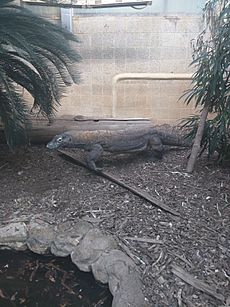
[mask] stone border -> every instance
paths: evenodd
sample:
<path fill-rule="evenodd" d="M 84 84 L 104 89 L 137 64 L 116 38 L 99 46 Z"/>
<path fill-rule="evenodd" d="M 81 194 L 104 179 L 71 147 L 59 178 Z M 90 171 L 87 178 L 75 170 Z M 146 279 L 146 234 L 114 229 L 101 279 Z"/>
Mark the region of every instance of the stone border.
<path fill-rule="evenodd" d="M 113 237 L 105 235 L 98 229 L 93 227 L 92 224 L 78 218 L 73 222 L 67 222 L 57 225 L 34 216 L 33 218 L 26 218 L 19 220 L 13 220 L 4 225 L 0 225 L 0 249 L 11 249 L 23 251 L 28 249 L 35 253 L 44 255 L 51 253 L 56 256 L 66 257 L 70 255 L 73 263 L 82 271 L 88 272 L 92 271 L 95 279 L 103 283 L 108 283 L 110 291 L 113 296 L 112 307 L 145 307 L 149 306 L 142 292 L 142 283 L 140 280 L 138 271 L 134 262 L 128 256 L 118 249 L 118 245 Z"/>

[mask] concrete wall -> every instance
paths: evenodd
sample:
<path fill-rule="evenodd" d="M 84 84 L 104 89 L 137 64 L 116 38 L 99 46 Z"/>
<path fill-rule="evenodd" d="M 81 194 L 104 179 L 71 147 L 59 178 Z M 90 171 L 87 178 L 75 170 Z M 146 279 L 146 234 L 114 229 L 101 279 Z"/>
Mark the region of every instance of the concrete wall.
<path fill-rule="evenodd" d="M 81 41 L 79 51 L 83 59 L 79 66 L 82 76 L 82 83 L 78 86 L 74 86 L 69 89 L 68 96 L 64 97 L 59 111 L 60 115 L 69 114 L 91 116 L 112 116 L 112 78 L 117 74 L 126 72 L 175 73 L 188 73 L 192 71 L 189 65 L 192 59 L 191 54 L 192 52 L 190 42 L 200 31 L 201 14 L 166 14 L 140 13 L 133 14 L 123 13 L 112 14 L 110 8 L 110 13 L 105 14 L 101 13 L 95 14 L 95 10 L 93 14 L 75 11 L 73 18 L 73 32 L 77 34 Z M 117 87 L 118 104 L 116 114 L 120 117 L 149 117 L 158 123 L 167 123 L 174 124 L 179 119 L 194 113 L 193 107 L 187 107 L 182 101 L 178 102 L 179 98 L 190 85 L 190 81 L 152 81 L 136 80 L 134 81 L 121 81 Z"/>
<path fill-rule="evenodd" d="M 77 33 L 82 42 L 79 51 L 83 58 L 80 68 L 82 75 L 82 84 L 72 89 L 69 96 L 64 99 L 60 112 L 64 114 L 68 112 L 86 115 L 111 116 L 112 108 L 112 79 L 114 75 L 125 72 L 178 73 L 184 73 L 191 72 L 191 68 L 188 67 L 191 61 L 191 51 L 190 40 L 194 38 L 199 31 L 199 24 L 200 20 L 198 16 L 175 16 L 168 17 L 156 16 L 74 16 L 74 32 Z M 173 123 L 179 118 L 186 117 L 194 111 L 181 102 L 177 100 L 189 86 L 189 81 L 149 81 L 137 80 L 135 81 L 121 81 L 117 87 L 118 104 L 117 109 L 117 117 L 152 117 L 156 122 Z"/>

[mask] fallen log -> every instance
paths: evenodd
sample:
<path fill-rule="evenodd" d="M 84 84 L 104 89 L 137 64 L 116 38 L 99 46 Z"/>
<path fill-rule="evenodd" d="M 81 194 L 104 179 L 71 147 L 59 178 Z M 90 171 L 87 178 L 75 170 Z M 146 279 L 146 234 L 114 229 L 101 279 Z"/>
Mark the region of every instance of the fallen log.
<path fill-rule="evenodd" d="M 31 144 L 43 144 L 49 142 L 55 135 L 63 133 L 65 131 L 74 129 L 79 131 L 84 130 L 108 130 L 106 129 L 115 130 L 125 130 L 131 128 L 144 128 L 153 126 L 153 123 L 149 119 L 139 118 L 123 118 L 101 118 L 78 116 L 73 117 L 67 116 L 63 117 L 60 117 L 53 120 L 52 123 L 48 123 L 48 121 L 42 118 L 38 119 L 31 119 L 32 127 L 28 132 L 29 138 Z M 5 142 L 5 138 L 4 133 L 3 126 L 0 126 L 0 142 Z"/>

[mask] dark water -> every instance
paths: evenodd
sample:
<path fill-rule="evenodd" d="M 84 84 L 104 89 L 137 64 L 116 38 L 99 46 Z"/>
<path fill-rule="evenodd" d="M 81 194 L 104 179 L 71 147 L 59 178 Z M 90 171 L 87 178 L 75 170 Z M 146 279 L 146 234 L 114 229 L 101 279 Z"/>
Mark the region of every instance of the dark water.
<path fill-rule="evenodd" d="M 112 297 L 107 287 L 103 286 L 96 282 L 92 274 L 79 271 L 71 261 L 69 257 L 62 258 L 60 257 L 50 257 L 40 256 L 30 252 L 0 251 L 0 307 L 60 307 L 67 307 L 71 306 L 82 307 L 111 307 L 112 303 Z"/>

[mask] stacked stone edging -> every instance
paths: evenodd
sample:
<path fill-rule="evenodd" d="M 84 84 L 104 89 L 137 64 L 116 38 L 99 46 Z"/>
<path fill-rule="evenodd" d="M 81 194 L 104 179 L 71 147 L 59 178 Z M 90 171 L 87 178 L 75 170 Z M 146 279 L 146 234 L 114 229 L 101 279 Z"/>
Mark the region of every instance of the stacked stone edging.
<path fill-rule="evenodd" d="M 138 271 L 134 262 L 128 256 L 118 249 L 118 245 L 116 241 L 112 236 L 104 235 L 99 229 L 95 228 L 89 223 L 79 219 L 76 223 L 67 222 L 57 225 L 51 223 L 35 217 L 33 218 L 26 218 L 22 221 L 11 221 L 5 225 L 0 225 L 0 249 L 12 249 L 22 251 L 28 249 L 38 254 L 47 254 L 51 253 L 56 256 L 66 257 L 70 255 L 73 263 L 81 270 L 87 272 L 92 271 L 95 279 L 103 283 L 108 283 L 113 297 L 112 307 L 145 307 L 149 306 L 142 292 L 142 284 L 140 280 Z"/>

